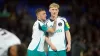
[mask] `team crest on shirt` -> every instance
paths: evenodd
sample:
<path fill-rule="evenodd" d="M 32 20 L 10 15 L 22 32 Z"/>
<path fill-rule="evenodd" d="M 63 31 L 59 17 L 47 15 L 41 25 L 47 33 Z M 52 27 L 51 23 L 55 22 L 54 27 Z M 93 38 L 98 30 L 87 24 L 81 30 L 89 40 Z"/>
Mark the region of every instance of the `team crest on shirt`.
<path fill-rule="evenodd" d="M 62 23 L 60 22 L 59 21 L 58 26 L 62 26 Z"/>

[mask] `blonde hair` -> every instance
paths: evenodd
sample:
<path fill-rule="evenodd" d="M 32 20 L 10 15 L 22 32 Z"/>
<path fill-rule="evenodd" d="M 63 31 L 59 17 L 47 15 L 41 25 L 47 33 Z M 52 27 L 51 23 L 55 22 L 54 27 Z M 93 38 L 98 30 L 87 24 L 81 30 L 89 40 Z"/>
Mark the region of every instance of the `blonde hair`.
<path fill-rule="evenodd" d="M 60 7 L 59 4 L 55 3 L 51 3 L 53 4 L 50 4 L 49 8 L 55 7 L 58 8 Z"/>

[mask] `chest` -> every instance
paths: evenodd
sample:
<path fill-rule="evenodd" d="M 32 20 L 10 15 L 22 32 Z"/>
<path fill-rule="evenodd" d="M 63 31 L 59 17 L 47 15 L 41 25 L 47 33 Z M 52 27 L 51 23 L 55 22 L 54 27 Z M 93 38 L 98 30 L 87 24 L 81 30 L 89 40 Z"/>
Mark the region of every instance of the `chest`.
<path fill-rule="evenodd" d="M 63 20 L 57 20 L 56 26 L 56 30 L 55 33 L 59 33 L 64 32 L 64 24 Z M 52 21 L 48 22 L 47 26 L 48 24 L 48 27 L 52 28 L 54 23 L 53 21 L 51 22 Z"/>
<path fill-rule="evenodd" d="M 64 24 L 63 20 L 57 20 L 56 27 L 57 29 L 61 28 L 59 29 L 64 28 Z M 49 27 L 53 27 L 54 21 L 48 21 L 47 26 Z"/>

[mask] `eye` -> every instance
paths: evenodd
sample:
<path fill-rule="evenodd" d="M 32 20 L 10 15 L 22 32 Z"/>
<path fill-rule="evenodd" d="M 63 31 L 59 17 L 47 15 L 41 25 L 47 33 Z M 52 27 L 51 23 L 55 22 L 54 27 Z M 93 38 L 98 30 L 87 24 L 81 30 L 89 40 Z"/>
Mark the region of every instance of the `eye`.
<path fill-rule="evenodd" d="M 52 10 L 54 10 L 53 8 Z"/>
<path fill-rule="evenodd" d="M 47 13 L 42 14 L 45 15 Z"/>

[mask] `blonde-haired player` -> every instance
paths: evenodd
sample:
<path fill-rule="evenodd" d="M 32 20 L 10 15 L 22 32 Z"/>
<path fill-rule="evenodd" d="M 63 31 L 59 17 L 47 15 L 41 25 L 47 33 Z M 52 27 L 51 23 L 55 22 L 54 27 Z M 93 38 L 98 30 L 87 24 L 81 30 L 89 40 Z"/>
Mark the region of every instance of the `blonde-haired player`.
<path fill-rule="evenodd" d="M 51 12 L 51 16 L 48 21 L 47 24 L 48 27 L 52 27 L 55 19 L 57 21 L 56 25 L 57 23 L 56 27 L 55 32 L 54 34 L 49 33 L 48 38 L 46 36 L 46 42 L 49 44 L 48 49 L 48 56 L 66 56 L 66 48 L 68 52 L 69 51 L 71 50 L 71 37 L 69 29 L 70 29 L 70 28 L 66 19 L 66 18 L 58 16 L 59 11 L 59 7 L 61 7 L 56 3 L 52 3 L 51 5 L 50 3 L 49 10 L 50 14 Z M 65 40 L 67 40 L 67 46 L 65 41 Z M 66 36 L 66 37 L 65 38 L 65 36 Z"/>

